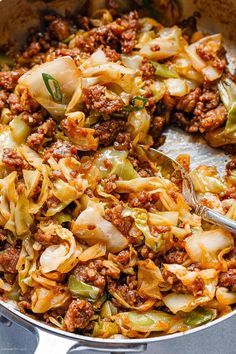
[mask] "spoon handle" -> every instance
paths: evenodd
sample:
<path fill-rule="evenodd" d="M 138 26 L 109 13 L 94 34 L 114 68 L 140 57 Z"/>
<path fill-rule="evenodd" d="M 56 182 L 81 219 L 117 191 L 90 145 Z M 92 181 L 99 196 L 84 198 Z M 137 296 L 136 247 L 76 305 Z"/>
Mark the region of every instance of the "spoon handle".
<path fill-rule="evenodd" d="M 205 206 L 202 206 L 198 205 L 195 210 L 196 214 L 200 216 L 200 217 L 208 222 L 226 229 L 233 233 L 236 233 L 236 222 L 209 208 Z"/>

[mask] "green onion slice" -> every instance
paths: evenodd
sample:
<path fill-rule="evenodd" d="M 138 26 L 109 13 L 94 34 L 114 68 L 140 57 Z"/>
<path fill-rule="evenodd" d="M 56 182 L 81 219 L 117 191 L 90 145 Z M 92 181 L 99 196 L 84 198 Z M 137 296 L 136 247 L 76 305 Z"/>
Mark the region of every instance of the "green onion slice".
<path fill-rule="evenodd" d="M 43 80 L 47 89 L 49 93 L 52 97 L 54 101 L 59 103 L 62 102 L 63 95 L 58 81 L 49 74 L 45 73 L 42 73 Z"/>
<path fill-rule="evenodd" d="M 138 111 L 144 108 L 146 104 L 148 101 L 148 99 L 138 96 L 134 96 L 136 97 L 133 97 L 132 102 L 131 100 L 132 104 L 133 105 L 129 105 L 125 107 L 124 106 L 125 111 L 130 112 L 134 111 Z M 139 101 L 143 103 L 140 105 L 141 104 L 137 104 L 135 103 Z"/>

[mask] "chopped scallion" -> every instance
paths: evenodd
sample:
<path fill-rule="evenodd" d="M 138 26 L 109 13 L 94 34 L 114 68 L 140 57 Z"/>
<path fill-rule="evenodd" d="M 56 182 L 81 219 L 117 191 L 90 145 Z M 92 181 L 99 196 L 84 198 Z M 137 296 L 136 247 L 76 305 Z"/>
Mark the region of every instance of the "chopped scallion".
<path fill-rule="evenodd" d="M 45 73 L 42 73 L 43 80 L 47 89 L 49 93 L 52 97 L 54 101 L 59 103 L 62 102 L 63 95 L 58 81 L 49 74 Z"/>

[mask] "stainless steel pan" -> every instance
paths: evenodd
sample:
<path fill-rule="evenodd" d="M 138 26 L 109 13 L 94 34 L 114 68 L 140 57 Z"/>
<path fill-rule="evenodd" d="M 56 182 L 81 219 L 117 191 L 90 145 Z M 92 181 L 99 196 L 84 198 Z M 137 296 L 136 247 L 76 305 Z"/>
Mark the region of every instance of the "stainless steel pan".
<path fill-rule="evenodd" d="M 236 314 L 236 310 L 225 316 L 205 325 L 188 331 L 184 333 L 180 333 L 144 339 L 125 339 L 121 338 L 111 339 L 100 339 L 74 334 L 59 330 L 39 321 L 33 319 L 19 312 L 12 303 L 0 302 L 0 321 L 9 326 L 13 321 L 37 336 L 38 345 L 35 353 L 42 354 L 47 346 L 47 344 L 52 342 L 53 336 L 53 345 L 47 348 L 50 354 L 63 354 L 77 350 L 85 350 L 87 349 L 106 352 L 120 353 L 129 352 L 141 352 L 146 350 L 148 344 L 180 337 L 208 328 L 221 322 Z M 0 0 L 0 45 L 10 42 L 13 48 L 17 48 L 27 35 L 27 29 L 38 24 L 38 12 L 50 8 L 64 15 L 67 10 L 72 11 L 77 10 L 83 5 L 86 0 L 58 0 L 47 2 L 42 1 L 30 2 L 26 0 Z M 208 33 L 221 32 L 225 40 L 225 45 L 229 53 L 229 59 L 232 69 L 236 64 L 234 57 L 236 53 L 236 33 L 235 29 L 236 21 L 236 1 L 232 0 L 181 0 L 177 1 L 182 8 L 182 17 L 186 18 L 198 10 L 201 15 L 198 26 Z M 222 171 L 227 158 L 220 150 L 214 150 L 198 141 L 193 139 L 177 129 L 170 129 L 167 133 L 167 140 L 162 149 L 167 153 L 175 157 L 179 151 L 188 153 L 192 156 L 193 166 L 200 162 L 206 164 L 215 165 Z"/>

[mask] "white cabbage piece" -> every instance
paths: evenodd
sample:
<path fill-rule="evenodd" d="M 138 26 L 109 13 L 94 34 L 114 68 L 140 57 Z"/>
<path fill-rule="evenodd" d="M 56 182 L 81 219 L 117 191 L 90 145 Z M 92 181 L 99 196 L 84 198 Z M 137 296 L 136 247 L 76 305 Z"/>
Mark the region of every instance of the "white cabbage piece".
<path fill-rule="evenodd" d="M 38 102 L 55 118 L 63 116 L 66 110 L 66 108 L 72 97 L 74 93 L 77 88 L 79 80 L 79 71 L 73 59 L 68 56 L 63 56 L 65 57 L 58 58 L 50 62 L 47 62 L 39 66 L 36 66 L 25 74 L 19 79 L 19 84 L 28 88 L 30 92 L 34 99 Z M 60 87 L 63 97 L 61 102 L 55 102 L 46 87 L 42 75 L 44 73 L 50 75 L 57 81 Z"/>
<path fill-rule="evenodd" d="M 89 201 L 87 208 L 80 214 L 74 223 L 72 227 L 72 232 L 80 239 L 84 241 L 89 245 L 93 245 L 100 241 L 106 244 L 107 250 L 113 253 L 117 253 L 127 247 L 128 243 L 127 239 L 120 232 L 112 223 L 108 221 L 103 218 L 103 208 L 101 204 L 95 202 Z"/>
<path fill-rule="evenodd" d="M 178 223 L 179 213 L 174 211 L 172 212 L 162 212 L 148 213 L 149 222 L 151 225 L 158 226 L 177 226 Z"/>
<path fill-rule="evenodd" d="M 225 306 L 232 305 L 236 303 L 236 292 L 230 291 L 227 288 L 223 287 L 218 287 L 216 291 L 216 298 L 220 304 Z"/>
<path fill-rule="evenodd" d="M 186 80 L 184 79 L 172 78 L 170 78 L 164 81 L 167 87 L 168 91 L 171 96 L 175 96 L 180 97 L 187 95 L 190 91 L 190 89 Z"/>
<path fill-rule="evenodd" d="M 159 33 L 159 37 L 158 37 L 147 42 L 141 49 L 139 53 L 143 56 L 148 58 L 151 59 L 157 60 L 161 60 L 174 56 L 178 54 L 181 48 L 180 40 L 181 34 L 181 29 L 176 26 L 173 26 L 175 27 L 162 29 Z M 156 46 L 159 50 L 153 50 Z"/>
<path fill-rule="evenodd" d="M 52 245 L 46 248 L 40 257 L 40 261 L 41 269 L 42 273 L 46 273 L 57 270 L 61 266 L 76 252 L 76 243 L 72 232 L 65 228 L 60 225 L 54 224 L 50 224 L 48 225 L 41 225 L 40 228 L 44 233 L 48 233 L 53 235 L 57 235 L 61 239 L 61 243 L 56 245 Z"/>
<path fill-rule="evenodd" d="M 220 261 L 218 258 L 219 254 L 224 250 L 230 251 L 234 245 L 234 241 L 233 237 L 230 232 L 220 228 L 217 228 L 212 230 L 206 231 L 197 232 L 190 236 L 185 239 L 185 248 L 188 254 L 192 261 L 200 264 L 205 267 L 209 267 L 218 268 L 220 265 Z"/>
<path fill-rule="evenodd" d="M 205 50 L 208 52 L 208 51 L 212 54 L 217 55 L 218 50 L 221 48 L 222 40 L 222 35 L 220 34 L 214 34 L 216 35 L 207 36 L 194 43 L 189 46 L 186 46 L 185 49 L 191 60 L 193 67 L 199 72 L 207 79 L 210 81 L 213 81 L 220 78 L 222 74 L 222 72 L 216 69 L 212 64 L 212 60 L 206 61 L 205 61 L 201 58 L 197 52 L 197 48 L 201 45 L 204 45 Z"/>
<path fill-rule="evenodd" d="M 108 62 L 110 63 L 100 65 L 93 67 L 91 67 L 82 71 L 82 78 L 96 77 L 98 78 L 100 83 L 102 84 L 106 84 L 115 83 L 121 87 L 125 92 L 129 93 L 131 92 L 133 88 L 134 80 L 136 73 L 136 71 L 119 64 Z"/>
<path fill-rule="evenodd" d="M 117 191 L 120 193 L 139 192 L 143 190 L 148 191 L 159 190 L 164 189 L 168 189 L 169 186 L 170 188 L 171 182 L 168 180 L 157 176 L 155 177 L 149 177 L 145 178 L 139 177 L 141 178 L 135 178 L 131 180 L 125 181 L 116 181 Z"/>

